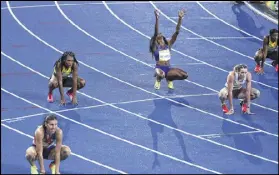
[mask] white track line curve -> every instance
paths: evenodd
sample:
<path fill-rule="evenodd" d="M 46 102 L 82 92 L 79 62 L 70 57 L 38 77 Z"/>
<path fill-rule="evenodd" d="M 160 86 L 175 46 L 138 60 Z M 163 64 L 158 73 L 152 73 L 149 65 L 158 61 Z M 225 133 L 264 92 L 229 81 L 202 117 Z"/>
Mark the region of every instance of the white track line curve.
<path fill-rule="evenodd" d="M 73 152 L 71 152 L 71 155 L 75 156 L 79 158 L 92 163 L 108 169 L 119 173 L 122 174 L 129 174 L 125 172 L 111 167 L 101 163 L 94 160 L 89 159 Z M 1 122 L 1 126 L 6 127 L 6 128 L 14 131 L 20 134 L 28 137 L 32 139 L 33 139 L 33 136 L 27 134 L 23 132 L 9 126 L 2 123 Z"/>
<path fill-rule="evenodd" d="M 112 134 L 110 134 L 101 130 L 90 126 L 72 119 L 58 113 L 52 111 L 39 105 L 28 100 L 17 95 L 13 93 L 8 91 L 5 89 L 1 87 L 1 90 L 11 95 L 28 103 L 38 107 L 44 110 L 54 114 L 72 122 L 85 127 L 91 130 L 93 130 L 102 134 L 127 143 L 143 149 L 152 152 L 179 162 L 195 167 L 209 172 L 217 174 L 221 174 L 222 173 L 212 170 L 208 169 L 198 165 L 185 161 L 177 158 L 160 152 L 146 147 L 135 143 L 119 137 Z"/>
<path fill-rule="evenodd" d="M 131 112 L 121 108 L 115 107 L 117 106 L 109 105 L 115 108 L 119 109 L 123 111 L 137 116 L 146 120 L 152 121 L 153 122 L 164 126 L 181 132 L 185 134 L 190 135 L 197 138 L 208 141 L 209 142 L 235 150 L 241 152 L 245 154 L 252 155 L 254 154 L 248 153 L 247 152 L 230 147 L 226 145 L 223 145 L 217 142 L 207 139 L 202 138 L 192 134 L 185 132 L 185 131 L 170 127 L 170 126 L 163 124 L 162 124 L 158 122 L 144 117 Z M 244 124 L 238 123 L 234 121 L 227 119 L 225 119 L 217 115 L 206 112 L 199 109 L 195 108 L 192 107 L 176 101 L 169 99 L 171 101 L 178 104 L 185 106 L 189 108 L 195 109 L 203 113 L 209 114 L 221 119 L 224 120 L 237 124 L 248 127 L 248 128 L 257 130 L 267 134 L 272 135 L 276 137 L 278 137 L 278 135 L 267 132 Z M 10 11 L 12 15 L 20 25 L 32 35 L 39 40 L 48 46 L 54 49 L 60 53 L 62 52 L 50 45 L 46 42 L 40 38 L 24 26 L 16 17 L 13 13 L 11 9 L 9 8 Z M 92 67 L 90 68 L 107 76 L 115 79 L 119 81 L 124 82 L 124 81 L 118 79 L 107 74 L 96 69 Z M 106 103 L 98 99 L 94 98 L 92 99 L 94 99 L 103 103 Z M 151 93 L 150 92 L 138 87 L 136 88 L 138 88 L 149 93 Z M 167 99 L 162 96 L 160 96 L 156 94 L 153 95 L 155 95 L 162 98 Z M 134 87 L 137 87 L 129 83 L 128 84 Z M 89 98 L 93 98 L 91 97 L 85 94 L 87 96 L 88 96 Z M 7 1 L 8 6 L 9 6 L 9 2 Z M 2 52 L 1 50 L 1 54 L 3 54 Z M 80 93 L 83 94 L 84 96 L 84 93 Z M 56 0 L 55 3 L 57 3 Z M 60 7 L 58 6 L 57 6 L 58 8 Z M 256 155 L 254 155 L 254 156 L 258 156 Z M 269 160 L 272 161 L 274 160 Z"/>
<path fill-rule="evenodd" d="M 250 34 L 245 31 L 238 28 L 230 24 L 217 16 L 210 11 L 206 8 L 198 1 L 197 0 L 197 4 L 204 10 L 209 14 L 213 16 L 213 17 L 227 25 L 237 30 L 238 31 L 239 31 L 247 35 L 260 41 L 264 41 L 260 38 L 259 38 L 256 36 Z"/>

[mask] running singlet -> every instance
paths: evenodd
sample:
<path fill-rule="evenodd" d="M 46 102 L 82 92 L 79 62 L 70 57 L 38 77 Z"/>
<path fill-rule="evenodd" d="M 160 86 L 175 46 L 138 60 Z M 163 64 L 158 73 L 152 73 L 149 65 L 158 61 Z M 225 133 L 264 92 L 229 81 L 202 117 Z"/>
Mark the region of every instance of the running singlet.
<path fill-rule="evenodd" d="M 43 144 L 43 148 L 48 148 L 56 146 L 56 132 L 50 136 L 45 132 L 47 131 L 44 131 L 44 136 L 42 144 Z M 33 145 L 36 145 L 35 136 L 33 139 Z M 38 126 L 41 127 L 43 126 Z"/>
<path fill-rule="evenodd" d="M 61 70 L 62 76 L 62 78 L 65 78 L 71 75 L 72 73 L 72 69 L 70 66 L 67 70 L 66 67 L 62 66 L 62 72 Z M 56 71 L 54 66 L 54 74 L 56 74 Z"/>
<path fill-rule="evenodd" d="M 276 40 L 276 41 L 272 43 L 271 38 L 270 40 L 270 35 L 268 38 L 268 46 L 267 51 L 270 52 L 276 51 L 278 48 L 278 40 Z"/>
<path fill-rule="evenodd" d="M 233 90 L 242 88 L 242 85 L 245 84 L 246 80 L 246 75 L 245 75 L 243 80 L 241 81 L 238 80 L 238 73 L 235 72 L 234 75 L 235 73 L 233 84 Z M 227 81 L 225 85 L 227 88 L 228 86 Z"/>

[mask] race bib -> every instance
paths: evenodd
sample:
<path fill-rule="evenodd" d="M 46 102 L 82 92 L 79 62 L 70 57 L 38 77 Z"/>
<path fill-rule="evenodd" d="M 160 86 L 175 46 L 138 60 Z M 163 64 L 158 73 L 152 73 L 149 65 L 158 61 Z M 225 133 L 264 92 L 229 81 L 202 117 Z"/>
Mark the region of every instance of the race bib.
<path fill-rule="evenodd" d="M 159 61 L 166 61 L 170 60 L 171 57 L 169 49 L 165 49 L 167 50 L 160 50 L 159 53 Z"/>

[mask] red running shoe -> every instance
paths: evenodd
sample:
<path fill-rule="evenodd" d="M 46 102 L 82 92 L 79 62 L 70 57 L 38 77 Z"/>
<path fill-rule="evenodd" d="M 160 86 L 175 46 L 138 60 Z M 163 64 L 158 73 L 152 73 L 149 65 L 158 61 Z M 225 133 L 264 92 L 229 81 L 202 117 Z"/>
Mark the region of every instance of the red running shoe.
<path fill-rule="evenodd" d="M 69 97 L 72 102 L 73 97 L 73 93 L 70 93 L 68 90 L 66 94 L 69 96 Z"/>
<path fill-rule="evenodd" d="M 254 70 L 255 72 L 259 72 L 261 69 L 260 65 L 256 65 L 255 69 Z"/>
<path fill-rule="evenodd" d="M 247 112 L 247 105 L 248 104 L 244 103 L 242 105 L 242 112 L 245 113 Z"/>
<path fill-rule="evenodd" d="M 51 103 L 54 101 L 52 93 L 48 93 L 47 101 Z"/>
<path fill-rule="evenodd" d="M 223 104 L 222 107 L 223 112 L 225 113 L 229 112 L 228 108 L 227 108 L 226 104 Z"/>

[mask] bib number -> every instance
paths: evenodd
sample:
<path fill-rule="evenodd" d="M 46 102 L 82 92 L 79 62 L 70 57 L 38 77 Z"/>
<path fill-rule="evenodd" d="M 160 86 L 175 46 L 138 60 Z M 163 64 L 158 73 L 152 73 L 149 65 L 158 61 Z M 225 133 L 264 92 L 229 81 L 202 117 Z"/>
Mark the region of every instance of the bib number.
<path fill-rule="evenodd" d="M 160 50 L 159 53 L 159 61 L 166 61 L 170 60 L 170 56 L 171 57 L 169 49 L 165 49 L 167 50 Z"/>

